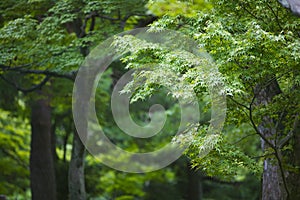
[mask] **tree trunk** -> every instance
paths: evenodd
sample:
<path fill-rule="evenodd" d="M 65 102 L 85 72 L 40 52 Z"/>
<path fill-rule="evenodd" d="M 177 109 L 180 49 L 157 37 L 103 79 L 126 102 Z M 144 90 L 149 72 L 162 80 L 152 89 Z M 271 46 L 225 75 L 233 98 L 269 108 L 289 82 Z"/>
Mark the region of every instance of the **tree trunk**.
<path fill-rule="evenodd" d="M 269 116 L 263 116 L 261 124 L 257 127 L 259 131 L 265 139 L 262 138 L 261 143 L 263 151 L 272 146 L 275 151 L 275 155 L 276 159 L 272 158 L 268 158 L 264 160 L 264 167 L 262 181 L 262 200 L 296 200 L 300 199 L 300 172 L 299 168 L 300 164 L 300 133 L 299 114 L 296 114 L 294 125 L 288 132 L 293 132 L 294 134 L 292 138 L 287 140 L 292 146 L 292 153 L 283 155 L 281 143 L 283 139 L 289 138 L 288 136 L 280 135 L 287 128 L 282 124 L 277 125 L 280 130 L 276 130 L 276 125 L 276 121 Z M 280 94 L 281 92 L 278 82 L 274 78 L 266 87 L 262 88 L 257 87 L 256 96 L 257 94 L 257 105 L 266 105 L 270 103 L 276 95 Z M 288 165 L 296 167 L 293 171 L 286 167 Z M 267 143 L 265 138 L 269 141 Z"/>
<path fill-rule="evenodd" d="M 85 200 L 86 198 L 85 184 L 84 175 L 84 168 L 85 148 L 79 136 L 77 131 L 74 132 L 72 151 L 71 159 L 69 167 L 69 198 L 72 200 Z M 69 25 L 76 34 L 77 38 L 84 38 L 86 35 L 85 29 L 82 29 L 82 19 L 77 18 Z M 82 121 L 80 127 L 78 131 L 82 134 L 87 132 L 87 121 Z M 86 47 L 80 47 L 80 52 L 83 56 L 87 56 L 90 50 Z M 76 101 L 79 100 L 86 102 L 90 99 L 85 99 L 86 95 L 84 94 L 77 94 L 80 96 L 75 97 Z M 74 114 L 81 114 L 86 115 L 86 107 L 81 105 L 80 112 Z M 89 89 L 84 84 L 79 91 L 83 92 Z M 82 99 L 81 95 L 84 97 Z"/>
<path fill-rule="evenodd" d="M 187 200 L 201 200 L 202 198 L 202 188 L 201 179 L 198 171 L 192 169 L 190 165 L 191 164 L 188 164 L 187 169 L 188 186 L 187 189 Z"/>
<path fill-rule="evenodd" d="M 278 0 L 284 7 L 288 8 L 296 15 L 300 16 L 300 4 L 299 0 Z"/>
<path fill-rule="evenodd" d="M 290 188 L 290 199 L 293 200 L 299 200 L 300 198 L 300 169 L 299 171 L 300 163 L 300 128 L 299 119 L 296 127 L 294 136 L 293 141 L 293 154 L 291 157 L 291 164 L 298 167 L 298 170 L 295 172 L 290 172 L 287 179 L 289 188 Z"/>
<path fill-rule="evenodd" d="M 51 140 L 51 109 L 49 105 L 48 97 L 42 96 L 45 99 L 40 99 L 33 102 L 32 106 L 31 117 L 31 140 L 30 163 L 30 176 L 32 199 L 35 200 L 56 200 L 56 188 L 55 171 L 53 159 Z"/>
<path fill-rule="evenodd" d="M 262 185 L 262 200 L 284 200 L 285 198 L 285 193 L 283 190 L 285 189 L 280 185 L 282 184 L 282 180 L 281 176 L 279 172 L 280 172 L 278 164 L 273 160 L 273 161 L 268 159 L 264 160 L 264 165 Z"/>
<path fill-rule="evenodd" d="M 80 139 L 77 132 L 75 132 L 74 135 L 73 141 L 72 154 L 69 169 L 69 191 L 70 199 L 73 200 L 85 200 L 86 198 L 85 184 L 84 175 L 84 166 L 85 148 Z"/>
<path fill-rule="evenodd" d="M 268 158 L 264 160 L 263 166 L 262 187 L 262 200 L 281 200 L 285 199 L 286 194 L 284 189 L 283 184 L 282 176 L 280 172 L 279 163 L 274 159 Z M 256 87 L 257 102 L 256 102 L 258 106 L 264 105 L 268 105 L 272 100 L 275 96 L 281 93 L 279 86 L 275 79 L 266 86 L 261 87 L 260 85 Z M 258 127 L 259 132 L 271 143 L 275 145 L 274 139 L 273 139 L 276 133 L 274 120 L 269 116 L 263 116 L 261 124 Z M 261 139 L 261 146 L 263 151 L 264 151 L 271 146 L 266 143 L 265 139 Z"/>
<path fill-rule="evenodd" d="M 294 170 L 290 170 L 287 177 L 288 186 L 290 190 L 290 200 L 299 200 L 300 198 L 300 113 L 296 113 L 296 118 L 294 122 L 293 127 L 294 134 L 290 143 L 293 147 L 293 151 L 291 155 L 290 154 L 288 158 L 289 162 L 289 165 L 294 167 Z M 299 86 L 298 88 L 294 88 L 299 90 Z"/>

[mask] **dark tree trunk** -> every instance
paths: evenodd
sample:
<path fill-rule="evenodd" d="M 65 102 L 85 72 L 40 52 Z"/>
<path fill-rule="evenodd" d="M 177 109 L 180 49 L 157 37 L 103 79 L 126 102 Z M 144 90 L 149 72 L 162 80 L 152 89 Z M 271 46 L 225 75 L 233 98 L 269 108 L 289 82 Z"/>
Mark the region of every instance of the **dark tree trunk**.
<path fill-rule="evenodd" d="M 290 199 L 293 200 L 299 200 L 300 198 L 300 169 L 299 171 L 300 163 L 300 126 L 299 121 L 298 119 L 293 140 L 293 155 L 291 155 L 291 164 L 298 167 L 298 171 L 294 172 L 290 172 L 287 179 L 289 188 L 290 188 Z"/>
<path fill-rule="evenodd" d="M 291 141 L 288 143 L 292 146 L 293 150 L 292 154 L 288 155 L 288 157 L 289 165 L 294 167 L 294 170 L 290 170 L 287 177 L 288 186 L 290 190 L 290 200 L 299 200 L 300 198 L 300 116 L 299 109 L 295 108 L 295 110 L 298 110 L 295 115 L 295 119 L 293 123 L 293 126 L 291 131 L 293 131 L 293 136 L 291 137 Z M 293 90 L 298 91 L 295 93 L 299 93 L 300 86 L 295 86 L 294 85 Z M 298 102 L 295 104 L 296 108 L 299 104 L 299 99 Z"/>
<path fill-rule="evenodd" d="M 69 191 L 70 199 L 73 200 L 85 200 L 86 198 L 85 184 L 84 173 L 84 162 L 85 148 L 80 139 L 77 133 L 78 132 L 75 132 L 73 141 L 72 154 L 69 169 Z"/>
<path fill-rule="evenodd" d="M 48 97 L 42 95 L 41 99 L 37 100 L 32 103 L 31 124 L 31 140 L 30 163 L 30 177 L 32 197 L 33 200 L 56 200 L 56 192 L 55 171 L 53 159 L 51 140 L 51 109 L 49 105 Z"/>
<path fill-rule="evenodd" d="M 186 200 L 201 200 L 202 198 L 202 189 L 201 178 L 199 172 L 191 168 L 191 167 L 188 163 L 187 170 L 187 177 L 188 181 L 187 192 L 187 196 Z"/>

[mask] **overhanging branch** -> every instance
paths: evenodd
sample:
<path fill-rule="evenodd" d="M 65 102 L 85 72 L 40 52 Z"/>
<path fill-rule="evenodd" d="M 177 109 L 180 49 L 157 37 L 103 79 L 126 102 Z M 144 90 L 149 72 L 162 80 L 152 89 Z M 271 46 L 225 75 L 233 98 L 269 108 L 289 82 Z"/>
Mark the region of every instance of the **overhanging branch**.
<path fill-rule="evenodd" d="M 18 66 L 14 67 L 11 67 L 0 64 L 0 70 L 4 71 L 2 72 L 8 71 L 12 71 L 17 72 L 23 74 L 34 74 L 45 75 L 50 77 L 65 78 L 74 81 L 77 73 L 77 69 L 76 71 L 72 71 L 68 73 L 61 73 L 53 71 L 46 70 L 42 70 L 26 69 L 22 67 Z"/>
<path fill-rule="evenodd" d="M 43 87 L 48 81 L 50 78 L 50 76 L 46 76 L 40 83 L 31 87 L 27 89 L 25 89 L 19 86 L 15 83 L 6 78 L 2 75 L 0 75 L 0 78 L 17 89 L 18 90 L 22 92 L 27 93 L 32 92 Z"/>

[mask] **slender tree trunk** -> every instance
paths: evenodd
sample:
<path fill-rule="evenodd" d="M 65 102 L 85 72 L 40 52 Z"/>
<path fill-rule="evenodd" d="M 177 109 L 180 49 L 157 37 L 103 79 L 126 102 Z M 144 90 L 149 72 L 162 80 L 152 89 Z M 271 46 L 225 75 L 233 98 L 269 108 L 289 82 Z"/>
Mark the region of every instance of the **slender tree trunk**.
<path fill-rule="evenodd" d="M 77 131 L 74 131 L 73 144 L 72 149 L 72 153 L 69 168 L 69 196 L 70 200 L 85 200 L 86 198 L 84 171 L 85 148 L 79 136 Z M 82 29 L 82 19 L 78 18 L 68 25 L 70 30 L 75 32 L 78 38 L 82 38 L 86 36 L 85 29 Z M 78 130 L 81 134 L 86 133 L 87 129 L 87 121 L 81 122 L 80 130 Z M 80 52 L 83 56 L 87 56 L 90 50 L 86 47 L 80 47 Z M 81 114 L 85 115 L 86 113 L 85 107 L 81 107 Z M 76 99 L 85 102 L 89 100 L 84 98 L 76 97 Z M 82 92 L 87 90 L 85 84 L 80 91 Z M 83 95 L 85 98 L 85 94 L 80 94 Z"/>
<path fill-rule="evenodd" d="M 55 171 L 53 159 L 51 140 L 51 109 L 49 103 L 48 97 L 42 96 L 43 99 L 36 100 L 32 102 L 31 125 L 31 140 L 30 163 L 30 175 L 32 198 L 34 200 L 56 200 L 56 188 Z"/>
<path fill-rule="evenodd" d="M 85 200 L 86 198 L 85 184 L 84 173 L 84 166 L 85 148 L 80 139 L 77 132 L 75 132 L 73 141 L 72 154 L 69 169 L 69 191 L 70 199 L 73 200 Z"/>

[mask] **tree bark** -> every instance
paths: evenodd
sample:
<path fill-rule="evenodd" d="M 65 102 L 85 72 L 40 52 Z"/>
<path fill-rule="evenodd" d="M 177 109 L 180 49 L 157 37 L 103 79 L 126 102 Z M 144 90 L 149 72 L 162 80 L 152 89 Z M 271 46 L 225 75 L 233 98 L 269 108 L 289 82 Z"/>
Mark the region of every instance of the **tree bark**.
<path fill-rule="evenodd" d="M 187 196 L 186 200 L 201 200 L 202 198 L 202 187 L 201 178 L 198 171 L 192 169 L 190 165 L 191 164 L 188 164 L 187 169 L 188 186 L 187 189 Z"/>
<path fill-rule="evenodd" d="M 77 131 L 74 131 L 73 144 L 72 149 L 72 153 L 69 168 L 69 198 L 72 200 L 85 200 L 86 198 L 84 171 L 85 148 L 79 136 Z M 86 33 L 82 23 L 82 19 L 76 18 L 70 25 L 72 29 L 76 34 L 77 38 L 82 38 L 86 36 Z M 82 134 L 87 132 L 87 121 L 82 121 L 80 128 L 78 131 Z M 83 56 L 87 56 L 90 50 L 86 47 L 80 47 L 80 52 Z M 86 103 L 89 99 L 84 98 L 87 95 L 81 94 L 83 98 L 75 97 L 76 100 L 81 100 Z M 86 108 L 82 105 L 80 110 L 81 110 L 80 114 L 86 115 Z M 82 92 L 87 90 L 86 85 L 83 85 L 80 91 Z M 79 113 L 74 113 L 77 114 Z"/>
<path fill-rule="evenodd" d="M 296 15 L 300 16 L 300 4 L 299 0 L 278 0 L 284 7 L 288 8 Z"/>
<path fill-rule="evenodd" d="M 300 125 L 298 120 L 298 123 L 296 127 L 295 128 L 295 133 L 293 139 L 293 154 L 291 157 L 291 164 L 298 167 L 298 171 L 296 172 L 290 172 L 288 175 L 287 179 L 289 188 L 290 188 L 290 199 L 293 200 L 299 200 L 300 198 L 300 169 L 299 171 L 300 163 Z"/>
<path fill-rule="evenodd" d="M 32 197 L 33 200 L 56 200 L 56 188 L 55 171 L 53 159 L 51 140 L 51 109 L 49 104 L 49 100 L 47 96 L 42 95 L 42 99 L 35 100 L 32 104 L 31 117 L 31 139 L 30 162 L 30 181 Z"/>
<path fill-rule="evenodd" d="M 77 132 L 74 133 L 72 152 L 70 164 L 69 169 L 69 191 L 70 199 L 73 200 L 85 200 L 86 198 L 85 184 L 84 173 L 84 166 L 85 148 L 80 139 Z"/>
<path fill-rule="evenodd" d="M 262 187 L 262 200 L 282 200 L 286 199 L 286 194 L 285 190 L 283 186 L 282 174 L 280 172 L 280 167 L 278 162 L 274 159 L 266 158 L 263 163 Z M 272 100 L 275 96 L 281 93 L 279 86 L 275 79 L 266 86 L 258 85 L 256 89 L 257 102 L 256 102 L 258 106 L 264 105 L 268 105 Z M 258 127 L 259 132 L 273 145 L 275 145 L 274 137 L 276 133 L 274 120 L 269 116 L 263 116 L 261 124 Z M 271 146 L 261 137 L 261 146 L 263 151 L 264 151 Z"/>
<path fill-rule="evenodd" d="M 271 148 L 275 156 L 272 158 L 268 158 L 264 160 L 264 167 L 262 179 L 262 200 L 296 200 L 300 199 L 300 169 L 299 171 L 300 164 L 300 122 L 299 113 L 297 110 L 297 104 L 295 105 L 290 105 L 289 109 L 296 111 L 290 116 L 285 116 L 289 113 L 284 113 L 284 110 L 278 110 L 278 113 L 281 113 L 281 119 L 276 120 L 270 116 L 263 116 L 262 121 L 258 127 L 258 131 L 261 136 L 261 145 L 264 152 L 267 148 Z M 256 105 L 258 106 L 267 105 L 271 103 L 275 96 L 281 93 L 279 85 L 276 79 L 272 78 L 270 83 L 263 87 L 258 85 L 255 92 L 256 98 Z M 293 120 L 293 127 L 288 127 L 281 121 L 285 118 L 285 120 Z M 290 145 L 292 148 L 288 151 L 283 150 L 284 145 Z M 298 90 L 298 86 L 291 89 L 294 91 Z"/>
<path fill-rule="evenodd" d="M 279 170 L 278 164 L 274 163 L 273 164 L 271 159 L 266 159 L 265 161 L 264 159 L 264 164 L 262 186 L 262 200 L 283 200 L 285 199 L 285 195 L 281 185 L 282 184 L 282 180 L 280 175 Z"/>

